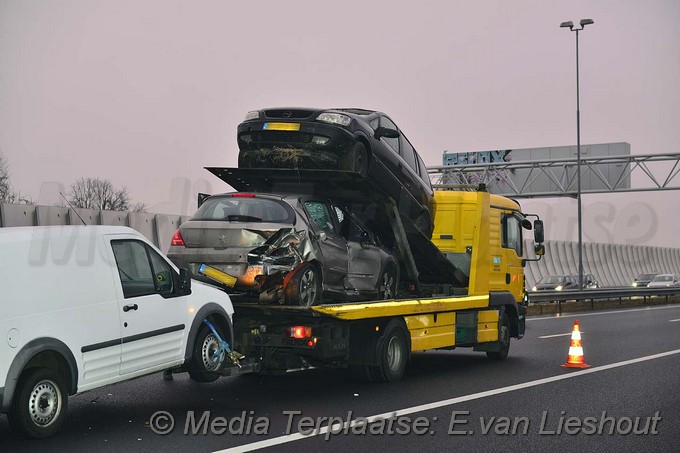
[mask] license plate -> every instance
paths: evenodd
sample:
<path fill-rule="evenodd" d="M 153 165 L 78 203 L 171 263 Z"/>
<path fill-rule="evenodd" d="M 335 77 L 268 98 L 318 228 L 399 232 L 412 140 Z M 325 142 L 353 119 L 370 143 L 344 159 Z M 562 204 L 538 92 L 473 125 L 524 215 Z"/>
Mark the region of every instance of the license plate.
<path fill-rule="evenodd" d="M 263 124 L 263 130 L 268 130 L 289 131 L 300 131 L 300 123 L 275 122 L 268 122 Z"/>

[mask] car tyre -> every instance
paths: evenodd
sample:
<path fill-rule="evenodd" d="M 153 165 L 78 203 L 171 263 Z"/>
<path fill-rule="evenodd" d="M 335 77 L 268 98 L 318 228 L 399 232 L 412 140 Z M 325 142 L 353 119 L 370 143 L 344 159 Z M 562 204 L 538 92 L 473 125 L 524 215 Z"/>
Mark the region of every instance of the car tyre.
<path fill-rule="evenodd" d="M 368 153 L 364 144 L 359 141 L 354 144 L 346 153 L 341 162 L 341 170 L 350 171 L 358 174 L 365 178 L 368 174 Z"/>
<path fill-rule="evenodd" d="M 379 281 L 379 300 L 388 300 L 396 298 L 396 292 L 398 285 L 397 277 L 397 273 L 394 265 L 390 263 L 386 267 Z"/>
<path fill-rule="evenodd" d="M 207 325 L 202 324 L 198 331 L 194 342 L 191 360 L 189 366 L 189 375 L 192 380 L 202 383 L 208 383 L 217 380 L 220 376 L 219 371 L 223 364 L 216 359 L 213 354 L 219 349 L 220 345 L 218 338 Z M 220 335 L 223 336 L 221 331 L 215 327 Z"/>
<path fill-rule="evenodd" d="M 321 275 L 315 266 L 311 264 L 307 264 L 295 274 L 285 289 L 286 301 L 288 305 L 296 305 L 306 307 L 317 305 L 321 303 L 322 297 Z"/>
<path fill-rule="evenodd" d="M 499 338 L 501 345 L 499 351 L 487 351 L 486 353 L 488 358 L 495 360 L 502 360 L 506 359 L 509 353 L 510 345 L 510 328 L 508 316 L 504 313 L 502 316 L 500 324 Z"/>
<path fill-rule="evenodd" d="M 61 376 L 54 370 L 50 368 L 34 368 L 25 371 L 20 378 L 8 415 L 10 426 L 20 435 L 32 438 L 46 438 L 56 433 L 63 423 L 68 403 L 68 396 Z"/>

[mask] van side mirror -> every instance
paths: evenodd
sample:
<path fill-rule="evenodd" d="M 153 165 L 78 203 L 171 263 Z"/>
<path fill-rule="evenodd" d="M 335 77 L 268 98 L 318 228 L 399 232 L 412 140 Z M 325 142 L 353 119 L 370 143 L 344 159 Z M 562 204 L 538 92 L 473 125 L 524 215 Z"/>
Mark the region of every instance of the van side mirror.
<path fill-rule="evenodd" d="M 542 244 L 536 244 L 534 247 L 535 254 L 540 257 L 541 255 L 542 257 L 545 253 L 545 246 Z"/>
<path fill-rule="evenodd" d="M 184 268 L 179 268 L 179 278 L 177 284 L 177 288 L 178 294 L 183 295 L 187 295 L 191 294 L 191 278 L 190 274 L 188 270 Z"/>
<path fill-rule="evenodd" d="M 538 244 L 540 244 L 544 242 L 544 225 L 542 220 L 538 219 L 534 221 L 534 241 Z"/>
<path fill-rule="evenodd" d="M 378 127 L 375 131 L 374 136 L 376 139 L 380 139 L 381 137 L 392 138 L 398 138 L 399 136 L 399 132 L 395 129 L 393 129 L 385 127 Z"/>

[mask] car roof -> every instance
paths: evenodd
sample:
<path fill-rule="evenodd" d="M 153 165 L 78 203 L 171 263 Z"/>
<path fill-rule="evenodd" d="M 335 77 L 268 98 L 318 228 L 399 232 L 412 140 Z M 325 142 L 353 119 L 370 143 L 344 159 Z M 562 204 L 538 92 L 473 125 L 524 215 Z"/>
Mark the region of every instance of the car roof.
<path fill-rule="evenodd" d="M 76 237 L 108 234 L 130 234 L 141 235 L 137 231 L 129 227 L 123 226 L 97 225 L 64 225 L 60 226 L 40 226 L 32 227 L 28 226 L 18 227 L 10 227 L 0 228 L 0 241 L 13 239 L 22 240 L 32 238 L 34 234 L 55 234 L 55 237 L 63 236 L 67 235 Z"/>

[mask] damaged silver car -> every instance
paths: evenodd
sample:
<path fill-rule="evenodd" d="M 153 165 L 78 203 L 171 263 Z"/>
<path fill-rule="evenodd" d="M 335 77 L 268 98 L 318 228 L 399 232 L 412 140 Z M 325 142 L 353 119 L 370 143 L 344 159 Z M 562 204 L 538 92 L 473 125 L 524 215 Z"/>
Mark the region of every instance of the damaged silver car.
<path fill-rule="evenodd" d="M 182 224 L 174 236 L 167 255 L 176 265 L 189 269 L 195 279 L 216 283 L 199 271 L 204 264 L 236 278 L 231 291 L 257 295 L 259 302 L 309 306 L 318 304 L 324 299 L 349 300 L 368 300 L 391 299 L 395 297 L 399 279 L 398 261 L 364 225 L 344 207 L 334 205 L 331 201 L 302 195 L 284 195 L 241 193 L 232 193 L 208 197 L 190 220 Z"/>

